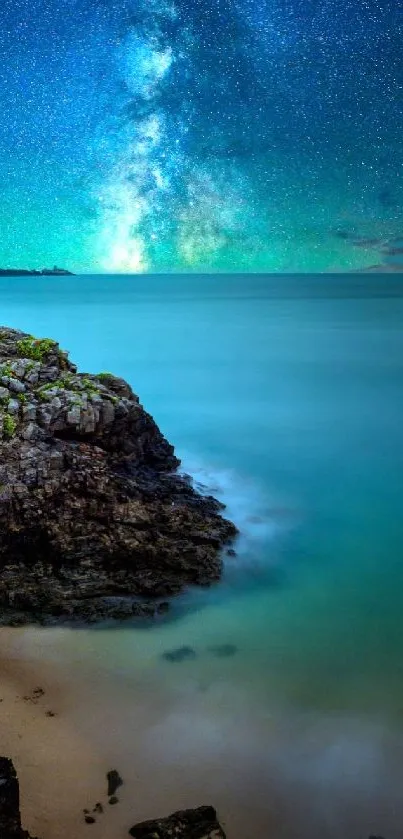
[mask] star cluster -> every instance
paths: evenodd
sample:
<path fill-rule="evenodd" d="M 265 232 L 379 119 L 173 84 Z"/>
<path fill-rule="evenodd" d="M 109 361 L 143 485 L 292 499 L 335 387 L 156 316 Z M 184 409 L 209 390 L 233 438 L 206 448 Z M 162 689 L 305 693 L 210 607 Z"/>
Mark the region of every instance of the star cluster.
<path fill-rule="evenodd" d="M 0 208 L 0 266 L 40 267 L 56 263 L 83 272 L 343 270 L 371 260 L 371 254 L 350 245 L 354 237 L 382 239 L 403 234 L 403 115 L 402 10 L 389 0 L 156 0 L 3 0 L 0 12 L 0 178 L 2 197 Z"/>

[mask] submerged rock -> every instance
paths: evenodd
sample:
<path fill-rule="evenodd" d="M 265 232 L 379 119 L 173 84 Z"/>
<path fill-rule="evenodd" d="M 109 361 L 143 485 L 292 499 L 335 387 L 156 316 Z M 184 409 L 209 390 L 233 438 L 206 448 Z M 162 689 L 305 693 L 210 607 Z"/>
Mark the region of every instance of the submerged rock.
<path fill-rule="evenodd" d="M 0 835 L 1 839 L 34 839 L 22 828 L 21 824 L 19 794 L 19 785 L 15 769 L 11 760 L 4 757 L 0 757 Z"/>
<path fill-rule="evenodd" d="M 182 661 L 196 658 L 196 654 L 195 650 L 191 647 L 183 646 L 176 649 L 164 652 L 161 657 L 165 660 L 171 662 L 182 662 Z"/>
<path fill-rule="evenodd" d="M 222 566 L 221 547 L 236 536 L 236 527 L 221 516 L 222 504 L 195 491 L 192 482 L 176 473 L 179 462 L 173 449 L 126 382 L 110 374 L 80 374 L 56 342 L 49 339 L 38 340 L 14 329 L 0 328 L 0 622 L 15 625 L 31 622 L 52 623 L 62 620 L 96 621 L 102 619 L 152 615 L 161 609 L 160 602 L 189 585 L 205 585 L 220 578 Z"/>
<path fill-rule="evenodd" d="M 164 819 L 149 820 L 135 825 L 129 830 L 129 834 L 136 839 L 172 839 L 173 835 L 177 839 L 225 839 L 225 834 L 217 819 L 216 810 L 211 806 L 203 806 L 196 809 L 190 809 L 176 812 Z"/>

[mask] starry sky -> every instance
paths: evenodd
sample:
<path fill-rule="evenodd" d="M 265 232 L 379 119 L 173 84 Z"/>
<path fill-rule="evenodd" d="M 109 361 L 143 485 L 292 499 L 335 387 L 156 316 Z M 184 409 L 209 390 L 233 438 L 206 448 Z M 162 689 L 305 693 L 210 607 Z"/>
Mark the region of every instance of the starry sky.
<path fill-rule="evenodd" d="M 403 7 L 394 0 L 19 0 L 2 0 L 0 11 L 0 266 L 34 267 L 57 264 L 78 272 L 265 271 L 347 270 L 375 260 L 372 243 L 403 235 Z"/>

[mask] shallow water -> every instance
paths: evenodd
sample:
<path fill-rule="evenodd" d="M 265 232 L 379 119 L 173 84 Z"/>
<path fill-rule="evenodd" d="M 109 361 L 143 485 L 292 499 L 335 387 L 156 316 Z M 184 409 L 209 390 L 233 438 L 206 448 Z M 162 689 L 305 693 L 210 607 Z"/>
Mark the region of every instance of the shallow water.
<path fill-rule="evenodd" d="M 171 621 L 153 627 L 82 631 L 35 631 L 23 635 L 22 648 L 31 655 L 61 661 L 79 675 L 84 697 L 75 710 L 76 722 L 98 739 L 130 776 L 134 753 L 142 779 L 153 778 L 153 816 L 168 800 L 174 807 L 211 801 L 219 807 L 232 839 L 249 839 L 275 826 L 275 835 L 286 839 L 379 833 L 391 838 L 401 836 L 403 764 L 403 586 L 401 501 L 403 488 L 403 279 L 386 277 L 344 280 L 333 278 L 271 279 L 252 275 L 245 277 L 96 278 L 2 281 L 2 323 L 56 338 L 81 368 L 91 371 L 110 370 L 126 377 L 183 458 L 184 469 L 228 503 L 228 513 L 242 529 L 237 558 L 227 557 L 223 583 L 207 592 L 191 592 L 176 604 Z M 179 663 L 164 660 L 163 653 L 187 645 L 197 654 Z M 217 655 L 217 645 L 233 645 L 229 655 Z"/>

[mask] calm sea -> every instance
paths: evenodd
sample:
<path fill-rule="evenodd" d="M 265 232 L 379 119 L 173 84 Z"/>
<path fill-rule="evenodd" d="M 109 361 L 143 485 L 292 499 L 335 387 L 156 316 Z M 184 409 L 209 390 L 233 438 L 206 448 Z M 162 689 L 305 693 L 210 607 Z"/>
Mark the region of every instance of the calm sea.
<path fill-rule="evenodd" d="M 215 803 L 223 814 L 230 839 L 254 839 L 275 828 L 276 839 L 366 837 L 371 833 L 398 839 L 403 831 L 403 276 L 346 277 L 172 276 L 47 278 L 1 279 L 1 323 L 58 340 L 83 371 L 110 371 L 127 378 L 183 460 L 184 468 L 228 504 L 228 513 L 242 530 L 237 558 L 227 558 L 224 582 L 208 592 L 190 592 L 175 608 L 171 620 L 148 629 L 131 627 L 42 635 L 42 650 L 83 667 L 82 675 L 100 686 L 103 720 L 108 719 L 108 701 L 119 702 L 119 719 L 112 726 L 116 758 L 127 771 L 135 749 L 141 750 L 141 771 L 153 773 L 157 802 L 162 801 L 161 784 L 172 803 Z M 144 720 L 141 733 L 129 724 L 133 706 L 141 701 L 153 704 L 152 722 Z M 161 654 L 185 644 L 195 648 L 196 658 L 180 663 L 165 662 Z M 232 644 L 231 655 L 219 656 L 215 646 Z"/>

